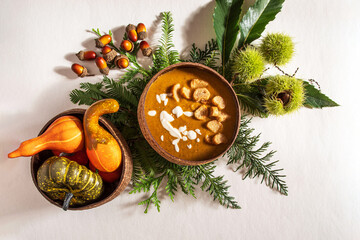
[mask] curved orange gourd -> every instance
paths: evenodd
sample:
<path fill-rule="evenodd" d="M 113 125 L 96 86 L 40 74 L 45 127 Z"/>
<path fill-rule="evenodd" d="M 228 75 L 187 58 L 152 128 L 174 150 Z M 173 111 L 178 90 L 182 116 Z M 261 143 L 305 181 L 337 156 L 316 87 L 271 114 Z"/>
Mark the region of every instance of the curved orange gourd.
<path fill-rule="evenodd" d="M 73 116 L 64 116 L 55 120 L 47 129 L 43 134 L 35 138 L 22 142 L 18 149 L 8 154 L 8 158 L 14 158 L 22 156 L 31 156 L 41 151 L 46 150 L 55 150 L 63 152 L 70 153 L 76 152 L 82 149 L 84 145 L 84 134 L 81 120 Z"/>
<path fill-rule="evenodd" d="M 112 172 L 116 170 L 119 166 L 121 162 L 122 158 L 122 152 L 119 145 L 116 140 L 112 135 L 99 125 L 99 117 L 105 114 L 117 112 L 119 108 L 119 105 L 117 101 L 113 99 L 105 99 L 97 102 L 91 105 L 86 111 L 84 117 L 84 122 L 85 144 L 87 154 L 90 162 L 94 165 L 97 170 L 104 172 Z"/>

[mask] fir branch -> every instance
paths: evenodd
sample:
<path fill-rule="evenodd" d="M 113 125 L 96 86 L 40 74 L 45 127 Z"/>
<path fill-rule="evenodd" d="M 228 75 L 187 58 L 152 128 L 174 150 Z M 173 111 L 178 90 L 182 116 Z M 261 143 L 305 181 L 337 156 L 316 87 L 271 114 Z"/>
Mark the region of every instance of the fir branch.
<path fill-rule="evenodd" d="M 172 34 L 174 30 L 172 15 L 170 12 L 163 12 L 162 15 L 162 35 L 159 41 L 161 43 L 160 44 L 155 51 L 153 55 L 153 59 L 154 67 L 152 68 L 152 72 L 155 73 L 161 70 L 166 67 L 179 62 L 179 54 L 176 50 L 172 50 L 173 47 L 174 49 L 174 45 L 172 41 Z"/>
<path fill-rule="evenodd" d="M 130 191 L 130 194 L 135 193 L 140 193 L 141 191 L 148 192 L 151 190 L 151 186 L 154 189 L 149 198 L 146 199 L 140 202 L 139 201 L 139 205 L 146 205 L 144 213 L 147 213 L 150 205 L 152 202 L 156 207 L 159 212 L 160 210 L 160 204 L 161 202 L 158 197 L 157 192 L 158 194 L 158 189 L 162 180 L 164 176 L 165 175 L 161 175 L 161 176 L 155 178 L 150 176 L 146 176 L 138 181 L 140 182 L 135 182 L 135 184 L 132 191 Z"/>
<path fill-rule="evenodd" d="M 95 102 L 104 98 L 108 98 L 109 97 L 105 93 L 101 91 L 102 86 L 103 88 L 103 82 L 93 84 L 91 83 L 80 83 L 80 89 L 76 89 L 71 92 L 70 95 L 70 99 L 73 103 L 81 105 L 90 105 Z"/>
<path fill-rule="evenodd" d="M 190 58 L 188 61 L 192 62 L 201 63 L 212 68 L 216 68 L 216 62 L 219 58 L 219 51 L 217 43 L 215 39 L 211 39 L 211 40 L 206 43 L 203 51 L 194 44 L 192 44 L 192 48 L 190 51 Z"/>
<path fill-rule="evenodd" d="M 149 197 L 139 203 L 139 205 L 145 205 L 145 213 L 147 213 L 151 204 L 155 205 L 158 211 L 160 211 L 160 200 L 157 192 L 160 184 L 165 180 L 165 190 L 172 201 L 174 201 L 174 197 L 180 185 L 183 192 L 191 195 L 195 198 L 194 186 L 202 183 L 200 188 L 204 191 L 208 192 L 213 198 L 214 202 L 216 199 L 220 204 L 229 208 L 239 209 L 240 207 L 233 197 L 229 195 L 228 190 L 230 186 L 223 179 L 224 176 L 219 176 L 215 177 L 213 174 L 216 166 L 212 163 L 201 166 L 182 166 L 170 163 L 165 160 L 160 163 L 158 161 L 160 171 L 156 175 L 152 174 L 146 174 L 134 182 L 133 190 L 129 193 L 151 192 L 149 191 L 153 190 Z"/>
<path fill-rule="evenodd" d="M 136 154 L 136 158 L 133 158 L 134 163 L 135 161 L 139 162 L 145 174 L 146 175 L 151 177 L 156 175 L 156 174 L 160 172 L 160 171 L 156 163 L 157 162 L 161 161 L 161 156 L 156 153 L 141 135 L 141 138 L 139 139 L 130 146 L 131 150 L 132 153 Z M 139 179 L 134 179 L 135 181 L 139 181 Z"/>
<path fill-rule="evenodd" d="M 213 173 L 216 166 L 214 163 L 209 163 L 209 164 L 197 166 L 199 173 L 200 174 L 196 177 L 198 182 L 202 180 L 203 180 L 203 184 L 201 186 L 201 190 L 209 192 L 210 195 L 213 196 L 213 201 L 218 200 L 220 204 L 227 207 L 228 208 L 230 207 L 235 209 L 239 209 L 241 208 L 238 204 L 234 199 L 234 197 L 230 196 L 228 190 L 230 186 L 226 185 L 228 181 L 223 180 L 224 176 L 220 176 L 214 177 Z"/>
<path fill-rule="evenodd" d="M 287 185 L 283 179 L 285 176 L 278 173 L 284 169 L 273 169 L 278 161 L 271 162 L 271 159 L 275 153 L 275 151 L 271 151 L 267 152 L 269 147 L 271 143 L 267 141 L 258 148 L 256 147 L 260 139 L 260 135 L 252 135 L 254 130 L 247 125 L 251 122 L 251 118 L 247 118 L 244 116 L 242 116 L 241 121 L 241 126 L 237 137 L 234 143 L 227 153 L 228 157 L 229 157 L 228 164 L 237 164 L 238 166 L 236 170 L 245 169 L 245 173 L 243 179 L 246 179 L 247 177 L 252 178 L 262 176 L 261 183 L 265 182 L 269 187 L 275 189 L 284 195 L 287 195 L 288 193 Z"/>
<path fill-rule="evenodd" d="M 142 93 L 146 86 L 147 82 L 147 81 L 141 78 L 133 78 L 128 82 L 127 86 L 127 90 L 128 88 L 137 99 L 140 99 Z"/>
<path fill-rule="evenodd" d="M 182 190 L 185 194 L 189 194 L 195 198 L 196 198 L 195 193 L 195 189 L 194 185 L 196 185 L 199 183 L 195 181 L 194 175 L 195 177 L 197 174 L 197 170 L 195 167 L 191 166 L 181 166 L 181 176 L 183 180 L 183 181 L 180 182 L 180 187 L 181 185 Z"/>
<path fill-rule="evenodd" d="M 204 65 L 205 65 L 216 70 L 217 69 L 216 62 L 218 59 L 218 52 L 216 51 L 212 51 L 211 55 L 204 61 Z"/>
<path fill-rule="evenodd" d="M 126 88 L 122 81 L 115 81 L 105 76 L 104 75 L 103 82 L 106 93 L 106 95 L 117 100 L 120 104 L 121 106 L 131 108 L 136 108 L 138 104 L 138 99 L 131 92 L 131 91 Z"/>

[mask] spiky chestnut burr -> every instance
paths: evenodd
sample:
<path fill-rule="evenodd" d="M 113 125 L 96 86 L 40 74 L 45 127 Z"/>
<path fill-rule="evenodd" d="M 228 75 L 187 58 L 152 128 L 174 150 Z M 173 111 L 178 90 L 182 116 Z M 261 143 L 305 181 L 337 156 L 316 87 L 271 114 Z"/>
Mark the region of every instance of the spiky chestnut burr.
<path fill-rule="evenodd" d="M 97 39 L 95 39 L 96 47 L 101 48 L 102 48 L 106 45 L 110 43 L 112 39 L 110 35 L 106 34 L 107 35 L 104 35 L 100 37 Z"/>
<path fill-rule="evenodd" d="M 97 54 L 93 51 L 80 51 L 75 55 L 77 56 L 79 60 L 83 61 L 84 60 L 94 60 L 96 58 Z"/>
<path fill-rule="evenodd" d="M 290 61 L 293 55 L 294 51 L 294 44 L 290 36 L 286 35 L 287 34 L 275 33 L 271 33 L 266 36 L 262 41 L 261 45 L 260 46 L 260 50 L 262 54 L 267 62 L 279 66 L 284 65 Z"/>
<path fill-rule="evenodd" d="M 140 40 L 144 40 L 147 36 L 146 28 L 144 24 L 143 23 L 139 23 L 136 28 L 136 29 L 138 35 L 138 39 Z"/>
<path fill-rule="evenodd" d="M 293 77 L 277 75 L 275 76 L 271 76 L 267 78 L 266 93 L 264 100 L 265 100 L 265 106 L 267 110 L 270 114 L 277 115 L 282 115 L 293 112 L 302 106 L 304 99 L 304 90 L 303 86 L 302 81 Z"/>
<path fill-rule="evenodd" d="M 104 58 L 106 62 L 110 62 L 116 57 L 117 53 L 116 51 L 108 46 L 104 46 L 102 49 L 102 53 L 103 57 Z"/>
<path fill-rule="evenodd" d="M 104 58 L 100 57 L 97 57 L 95 61 L 96 64 L 102 74 L 108 75 L 109 73 L 109 69 L 106 62 Z"/>
<path fill-rule="evenodd" d="M 256 49 L 252 47 L 249 47 L 244 50 L 237 50 L 234 54 L 231 61 L 231 70 L 241 81 L 245 82 L 250 83 L 254 81 L 261 76 L 265 68 L 264 60 L 260 52 Z"/>
<path fill-rule="evenodd" d="M 152 54 L 152 50 L 148 43 L 145 41 L 141 41 L 140 46 L 141 52 L 142 50 L 143 55 L 148 57 Z"/>

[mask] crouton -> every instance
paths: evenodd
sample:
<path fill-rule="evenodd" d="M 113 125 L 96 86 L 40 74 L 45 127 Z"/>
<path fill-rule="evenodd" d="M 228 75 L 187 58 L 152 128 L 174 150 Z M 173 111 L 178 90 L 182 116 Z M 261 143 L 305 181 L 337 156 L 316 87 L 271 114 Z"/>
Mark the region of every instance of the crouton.
<path fill-rule="evenodd" d="M 219 109 L 216 107 L 210 107 L 209 110 L 209 117 L 214 118 L 218 117 L 220 113 Z"/>
<path fill-rule="evenodd" d="M 216 120 L 212 120 L 208 122 L 207 121 L 206 127 L 211 131 L 215 133 L 216 133 L 222 128 L 222 124 Z"/>
<path fill-rule="evenodd" d="M 224 143 L 228 142 L 227 141 L 227 139 L 225 135 L 221 133 L 217 133 L 217 134 L 213 136 L 212 141 L 213 144 L 218 145 Z"/>
<path fill-rule="evenodd" d="M 203 100 L 208 100 L 210 97 L 210 92 L 205 88 L 198 88 L 194 91 L 193 95 L 193 99 L 197 102 L 199 102 Z"/>
<path fill-rule="evenodd" d="M 203 120 L 207 118 L 208 114 L 208 109 L 205 105 L 201 105 L 200 107 L 196 109 L 194 113 L 194 117 L 199 120 Z"/>
<path fill-rule="evenodd" d="M 230 115 L 227 114 L 223 112 L 219 112 L 219 114 L 220 115 L 216 116 L 216 118 L 219 122 L 223 122 L 231 117 L 230 116 Z"/>
<path fill-rule="evenodd" d="M 192 79 L 190 82 L 190 87 L 193 88 L 201 88 L 206 87 L 208 86 L 208 82 L 202 80 L 196 79 Z"/>
<path fill-rule="evenodd" d="M 221 110 L 225 108 L 225 103 L 224 99 L 220 96 L 215 96 L 212 100 L 212 104 L 216 106 Z"/>

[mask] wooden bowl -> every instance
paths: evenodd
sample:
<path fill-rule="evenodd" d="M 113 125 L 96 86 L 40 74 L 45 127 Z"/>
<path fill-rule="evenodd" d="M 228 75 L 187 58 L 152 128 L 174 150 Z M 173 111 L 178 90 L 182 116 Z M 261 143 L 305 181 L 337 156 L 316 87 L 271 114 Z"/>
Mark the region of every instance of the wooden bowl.
<path fill-rule="evenodd" d="M 183 62 L 183 63 L 174 64 L 162 70 L 155 75 L 149 82 L 146 86 L 141 96 L 138 107 L 137 112 L 140 128 L 147 142 L 151 145 L 154 150 L 167 160 L 176 164 L 183 165 L 200 165 L 208 163 L 213 161 L 222 156 L 231 146 L 234 142 L 238 133 L 240 125 L 240 107 L 238 102 L 237 97 L 233 89 L 226 79 L 214 70 L 208 67 L 198 63 Z M 146 121 L 145 114 L 145 101 L 148 91 L 150 87 L 161 75 L 173 70 L 177 68 L 194 68 L 211 74 L 216 77 L 216 81 L 220 81 L 221 83 L 225 85 L 228 90 L 226 94 L 230 94 L 234 102 L 236 107 L 235 118 L 236 118 L 235 125 L 235 129 L 231 138 L 228 140 L 226 149 L 217 155 L 203 160 L 192 160 L 182 159 L 175 156 L 171 154 L 161 147 L 152 135 Z"/>
<path fill-rule="evenodd" d="M 104 184 L 104 192 L 99 199 L 93 202 L 86 205 L 69 207 L 68 210 L 84 210 L 94 208 L 104 204 L 112 200 L 120 194 L 126 187 L 129 183 L 131 179 L 132 174 L 133 166 L 130 150 L 125 140 L 117 129 L 110 121 L 103 117 L 100 117 L 99 121 L 102 126 L 106 129 L 112 134 L 119 144 L 122 151 L 122 162 L 120 167 L 122 167 L 122 173 L 120 179 L 112 183 L 103 182 Z M 56 206 L 62 208 L 62 202 L 53 200 L 46 195 L 39 187 L 37 181 L 37 172 L 39 168 L 45 160 L 54 155 L 50 150 L 46 150 L 32 156 L 31 161 L 31 172 L 33 181 L 36 187 L 43 197 Z M 86 109 L 72 109 L 61 113 L 57 115 L 47 122 L 41 130 L 39 134 L 40 135 L 58 118 L 63 116 L 70 115 L 74 116 L 82 120 Z"/>

